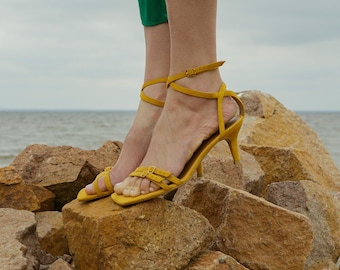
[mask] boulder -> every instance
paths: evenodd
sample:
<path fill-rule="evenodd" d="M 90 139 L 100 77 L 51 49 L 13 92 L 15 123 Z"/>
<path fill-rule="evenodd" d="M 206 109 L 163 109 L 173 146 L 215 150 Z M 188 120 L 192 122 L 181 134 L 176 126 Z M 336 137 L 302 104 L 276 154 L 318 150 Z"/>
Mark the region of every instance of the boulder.
<path fill-rule="evenodd" d="M 113 165 L 118 158 L 121 147 L 121 143 L 108 141 L 102 147 L 97 150 L 82 150 L 78 148 L 67 146 L 30 145 L 15 158 L 11 164 L 16 170 L 25 183 L 28 184 L 46 188 L 56 194 L 55 203 L 56 210 L 61 210 L 62 206 L 69 202 L 75 198 L 79 190 L 95 179 L 96 175 L 102 171 L 105 167 Z"/>
<path fill-rule="evenodd" d="M 314 237 L 312 250 L 306 262 L 305 269 L 329 269 L 329 263 L 331 262 L 335 263 L 340 253 L 340 213 L 336 207 L 334 200 L 327 190 L 319 184 L 311 181 L 284 181 L 286 182 L 273 183 L 268 186 L 266 197 L 267 200 L 275 204 L 290 210 L 298 212 L 306 216 L 311 220 Z"/>
<path fill-rule="evenodd" d="M 262 93 L 258 91 L 246 91 L 241 93 L 241 98 L 245 105 L 247 114 L 239 136 L 240 148 L 245 151 L 253 155 L 259 163 L 265 174 L 265 188 L 269 183 L 288 180 L 311 180 L 316 181 L 331 190 L 340 190 L 340 174 L 338 169 L 322 142 L 314 131 L 295 113 L 286 109 L 283 105 L 270 95 Z"/>
<path fill-rule="evenodd" d="M 50 191 L 46 188 L 25 183 L 22 179 L 15 167 L 11 166 L 0 168 L 0 208 L 11 208 L 21 210 L 35 211 L 39 211 L 54 210 L 54 201 L 55 195 Z"/>
<path fill-rule="evenodd" d="M 10 207 L 14 209 L 0 208 L 0 245 L 0 269 L 87 269 L 185 269 L 189 270 L 210 269 L 260 269 L 337 270 L 340 266 L 340 173 L 323 144 L 314 131 L 301 120 L 298 115 L 288 110 L 272 96 L 256 91 L 246 91 L 239 94 L 245 105 L 247 114 L 239 137 L 241 162 L 235 165 L 231 157 L 228 144 L 224 141 L 217 144 L 203 160 L 204 177 L 196 177 L 166 197 L 173 202 L 158 198 L 147 202 L 124 208 L 114 204 L 110 198 L 84 203 L 74 200 L 79 190 L 92 181 L 105 167 L 113 165 L 118 158 L 122 143 L 109 141 L 97 150 L 87 150 L 66 146 L 30 145 L 8 167 L 0 168 L 0 207 Z M 63 206 L 63 214 L 47 210 L 61 210 Z M 70 264 L 72 257 L 66 253 L 72 254 L 74 266 Z M 25 209 L 36 213 L 20 210 L 15 209 Z"/>
<path fill-rule="evenodd" d="M 125 208 L 115 205 L 110 197 L 88 203 L 81 203 L 75 200 L 64 206 L 63 211 L 64 223 L 66 227 L 70 251 L 73 256 L 76 267 L 80 270 L 84 269 L 88 270 L 97 269 L 180 269 L 187 265 L 191 259 L 211 245 L 214 238 L 214 230 L 206 218 L 192 210 L 162 199 L 157 199 Z"/>
<path fill-rule="evenodd" d="M 34 214 L 25 210 L 19 210 L 7 208 L 0 208 L 0 250 L 0 269 L 9 269 L 13 270 L 30 269 L 39 269 L 39 263 L 34 254 L 39 245 L 37 241 L 35 233 L 36 223 Z"/>
<path fill-rule="evenodd" d="M 238 164 L 234 164 L 230 151 L 228 143 L 225 141 L 221 141 L 211 150 L 203 160 L 204 178 L 213 180 L 229 186 L 235 188 L 244 190 L 258 196 L 262 193 L 264 182 L 264 174 L 258 163 L 252 155 L 244 151 L 240 150 L 241 160 Z"/>
<path fill-rule="evenodd" d="M 249 269 L 245 267 L 238 263 L 236 260 L 229 256 L 219 251 L 205 251 L 196 258 L 194 259 L 192 263 L 190 263 L 188 267 L 185 268 L 185 270 L 239 270 L 245 270 Z"/>
<path fill-rule="evenodd" d="M 36 213 L 37 228 L 36 230 L 41 249 L 50 254 L 54 256 L 61 256 L 69 253 L 68 249 L 68 245 L 66 235 L 66 231 L 63 224 L 62 213 L 57 211 L 46 211 L 42 212 Z"/>
<path fill-rule="evenodd" d="M 61 259 L 58 259 L 53 263 L 50 265 L 49 264 L 48 270 L 74 270 L 74 268 L 68 263 L 64 260 L 60 258 Z"/>
<path fill-rule="evenodd" d="M 253 270 L 268 269 L 278 270 L 283 269 L 302 269 L 311 251 L 313 238 L 312 225 L 309 219 L 303 215 L 280 207 L 244 191 L 232 188 L 213 181 L 201 179 L 196 181 L 191 181 L 179 189 L 174 198 L 174 202 L 193 209 L 204 215 L 211 223 L 217 232 L 216 248 L 226 254 L 233 257 L 241 264 Z"/>

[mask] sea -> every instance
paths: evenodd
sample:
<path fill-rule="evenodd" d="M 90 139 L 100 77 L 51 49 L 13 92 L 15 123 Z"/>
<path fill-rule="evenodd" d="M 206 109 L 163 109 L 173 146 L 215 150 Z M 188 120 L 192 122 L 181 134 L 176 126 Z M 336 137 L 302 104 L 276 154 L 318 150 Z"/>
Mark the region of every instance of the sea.
<path fill-rule="evenodd" d="M 8 166 L 19 153 L 25 149 L 28 145 L 37 144 L 43 144 L 51 146 L 59 146 L 66 145 L 80 148 L 86 150 L 98 149 L 106 140 L 123 141 L 133 121 L 136 111 L 0 111 L 0 167 Z M 296 112 L 318 135 L 323 142 L 338 168 L 340 168 L 340 111 L 338 112 Z"/>

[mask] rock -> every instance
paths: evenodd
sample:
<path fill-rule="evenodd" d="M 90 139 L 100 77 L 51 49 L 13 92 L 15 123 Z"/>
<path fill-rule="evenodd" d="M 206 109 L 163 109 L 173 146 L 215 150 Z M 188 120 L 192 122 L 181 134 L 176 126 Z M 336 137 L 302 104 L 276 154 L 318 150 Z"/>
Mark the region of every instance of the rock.
<path fill-rule="evenodd" d="M 271 96 L 257 91 L 247 91 L 241 93 L 241 98 L 245 105 L 247 114 L 239 136 L 240 148 L 245 151 L 253 155 L 259 163 L 265 174 L 265 188 L 269 183 L 288 180 L 311 180 L 316 181 L 331 190 L 340 190 L 340 174 L 338 169 L 322 142 L 314 131 L 305 123 L 301 119 L 298 115 L 291 111 L 286 109 L 284 106 Z"/>
<path fill-rule="evenodd" d="M 102 147 L 97 150 L 82 150 L 78 148 L 67 146 L 30 145 L 15 158 L 11 165 L 14 166 L 18 173 L 25 183 L 46 188 L 56 194 L 55 203 L 56 210 L 61 210 L 62 206 L 74 199 L 80 189 L 93 181 L 97 174 L 101 172 L 105 167 L 113 165 L 117 160 L 121 147 L 121 143 L 115 142 L 106 142 Z"/>
<path fill-rule="evenodd" d="M 0 206 L 32 211 L 63 210 L 64 226 L 59 212 L 39 212 L 34 214 L 28 211 L 0 208 L 0 269 L 87 269 L 185 269 L 189 270 L 210 269 L 236 269 L 269 270 L 274 269 L 337 270 L 340 266 L 340 173 L 320 139 L 296 114 L 288 110 L 271 96 L 257 91 L 247 91 L 239 94 L 245 104 L 247 113 L 239 138 L 242 160 L 237 165 L 233 164 L 228 144 L 223 141 L 216 145 L 203 161 L 205 172 L 202 178 L 195 177 L 176 192 L 173 202 L 159 199 L 124 208 L 120 207 L 107 198 L 87 203 L 72 201 L 80 189 L 93 180 L 100 171 L 116 162 L 122 146 L 119 142 L 107 142 L 98 150 L 87 150 L 66 146 L 53 147 L 44 145 L 30 145 L 12 162 L 11 167 L 0 168 Z M 65 229 L 69 244 L 69 252 L 65 238 Z M 68 252 L 72 253 L 74 265 L 70 265 L 72 259 Z"/>
<path fill-rule="evenodd" d="M 18 210 L 7 208 L 0 208 L 0 247 L 1 245 L 0 254 L 0 269 L 9 269 L 13 270 L 30 269 L 39 269 L 39 263 L 34 255 L 35 249 L 38 249 L 35 233 L 36 221 L 33 213 L 23 210 Z"/>
<path fill-rule="evenodd" d="M 196 181 L 191 181 L 179 189 L 174 198 L 174 202 L 191 208 L 203 214 L 210 222 L 217 231 L 217 249 L 234 258 L 243 265 L 253 270 L 268 269 L 278 270 L 283 269 L 302 269 L 312 248 L 313 235 L 311 222 L 308 218 L 298 213 L 287 210 L 241 190 L 231 188 L 216 182 L 201 179 Z"/>
<path fill-rule="evenodd" d="M 0 254 L 0 269 L 8 270 L 35 269 L 48 269 L 49 265 L 56 261 L 59 257 L 65 261 L 72 261 L 69 255 L 58 256 L 58 257 L 52 255 L 41 250 L 36 229 L 37 225 L 36 219 L 34 213 L 24 210 L 19 210 L 8 208 L 0 208 L 0 247 L 1 245 Z M 36 213 L 36 215 L 41 216 L 43 212 Z M 58 242 L 56 246 L 60 245 Z"/>
<path fill-rule="evenodd" d="M 221 141 L 210 151 L 203 161 L 204 175 L 204 179 L 210 179 L 235 188 L 244 190 L 255 195 L 261 195 L 264 183 L 264 174 L 258 163 L 253 156 L 244 151 L 240 150 L 241 154 L 241 161 L 235 165 L 232 158 L 228 144 L 226 141 Z"/>
<path fill-rule="evenodd" d="M 54 256 L 61 256 L 69 253 L 68 249 L 68 245 L 66 235 L 66 231 L 63 224 L 62 213 L 55 211 L 46 211 L 44 212 L 36 213 L 37 227 L 37 234 L 41 249 L 50 254 Z"/>
<path fill-rule="evenodd" d="M 190 260 L 208 247 L 214 238 L 214 230 L 205 217 L 190 209 L 179 206 L 171 202 L 161 199 L 156 199 L 129 207 L 123 208 L 113 203 L 110 197 L 88 203 L 81 203 L 75 200 L 64 206 L 63 211 L 64 223 L 66 227 L 70 251 L 73 256 L 76 267 L 80 270 L 84 269 L 88 270 L 97 269 L 180 269 L 187 265 Z"/>
<path fill-rule="evenodd" d="M 74 268 L 68 263 L 62 259 L 59 259 L 57 260 L 49 266 L 48 270 L 73 270 Z"/>
<path fill-rule="evenodd" d="M 231 257 L 221 252 L 217 251 L 205 251 L 196 258 L 189 266 L 184 269 L 187 270 L 240 270 L 246 270 L 249 268 L 244 267 Z"/>
<path fill-rule="evenodd" d="M 50 211 L 53 211 L 55 208 L 55 194 L 46 188 L 34 185 L 26 184 L 26 190 L 32 190 L 38 200 L 40 205 L 39 209 L 34 212 Z"/>
<path fill-rule="evenodd" d="M 50 191 L 43 187 L 35 186 L 36 185 L 25 184 L 21 177 L 17 171 L 13 166 L 6 167 L 0 168 L 0 207 L 5 208 L 11 208 L 20 210 L 37 211 L 54 210 L 54 201 L 55 195 Z"/>
<path fill-rule="evenodd" d="M 88 162 L 96 168 L 99 172 L 103 171 L 104 168 L 108 166 L 112 166 L 115 164 L 118 159 L 121 149 L 122 149 L 123 143 L 118 141 L 106 141 L 101 147 L 94 151 L 85 151 L 88 152 L 88 159 L 87 157 Z"/>
<path fill-rule="evenodd" d="M 306 269 L 329 269 L 329 262 L 333 262 L 334 265 L 340 253 L 340 213 L 336 207 L 332 197 L 324 187 L 317 183 L 310 181 L 286 181 L 279 183 L 273 183 L 268 186 L 266 197 L 267 200 L 275 204 L 290 210 L 298 212 L 308 217 L 312 223 L 314 237 L 312 250 L 305 265 Z"/>

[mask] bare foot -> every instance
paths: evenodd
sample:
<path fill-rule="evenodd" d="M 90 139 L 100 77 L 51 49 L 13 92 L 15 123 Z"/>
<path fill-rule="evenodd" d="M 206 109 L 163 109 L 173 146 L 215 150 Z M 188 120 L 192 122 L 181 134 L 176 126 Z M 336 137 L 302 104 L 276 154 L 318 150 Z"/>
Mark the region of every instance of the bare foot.
<path fill-rule="evenodd" d="M 149 147 L 143 160 L 139 166 L 154 166 L 172 172 L 173 175 L 178 176 L 190 158 L 203 141 L 211 136 L 218 128 L 217 107 L 217 103 L 215 99 L 206 99 L 194 97 L 177 92 L 169 88 L 166 103 L 158 122 L 155 127 Z M 181 79 L 175 82 L 182 86 L 200 91 L 211 92 L 217 92 L 222 83 L 218 71 L 211 71 L 194 77 Z M 127 196 L 136 196 L 157 190 L 160 188 L 146 178 L 128 177 L 124 181 L 115 185 L 115 193 Z M 223 114 L 226 123 L 237 113 L 237 106 L 232 98 L 226 97 L 223 101 Z"/>
<path fill-rule="evenodd" d="M 141 100 L 133 123 L 127 135 L 120 155 L 117 161 L 110 171 L 109 175 L 112 186 L 113 186 L 122 181 L 138 166 L 143 159 L 149 146 L 153 130 L 163 108 L 143 101 Z M 148 96 L 158 100 L 165 100 L 166 92 L 166 88 L 164 83 L 159 83 L 146 87 L 143 92 Z M 92 183 L 85 187 L 86 194 L 96 194 L 93 187 Z M 103 191 L 107 191 L 103 178 L 98 181 L 99 190 Z"/>

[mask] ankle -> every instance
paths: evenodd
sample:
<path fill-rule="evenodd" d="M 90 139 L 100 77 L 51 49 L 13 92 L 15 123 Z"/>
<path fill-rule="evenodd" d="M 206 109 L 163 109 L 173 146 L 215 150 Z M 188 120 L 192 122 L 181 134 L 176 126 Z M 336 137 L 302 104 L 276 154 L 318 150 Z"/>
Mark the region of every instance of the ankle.
<path fill-rule="evenodd" d="M 154 99 L 162 101 L 165 101 L 167 92 L 166 85 L 165 83 L 158 83 L 156 84 L 150 85 L 144 88 L 143 91 L 146 95 Z"/>
<path fill-rule="evenodd" d="M 223 82 L 221 78 L 220 74 L 218 70 L 214 70 L 188 77 L 185 77 L 176 81 L 175 83 L 181 86 L 185 87 L 199 91 L 206 92 L 217 92 L 222 83 Z"/>

